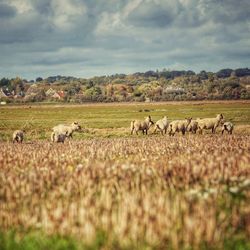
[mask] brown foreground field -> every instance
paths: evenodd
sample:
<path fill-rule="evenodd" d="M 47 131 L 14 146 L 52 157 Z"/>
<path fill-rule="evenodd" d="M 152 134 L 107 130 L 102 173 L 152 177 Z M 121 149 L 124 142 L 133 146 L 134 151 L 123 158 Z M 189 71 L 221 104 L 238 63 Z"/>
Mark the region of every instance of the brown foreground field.
<path fill-rule="evenodd" d="M 189 102 L 116 104 L 54 105 L 40 105 L 8 106 L 0 107 L 0 250 L 34 250 L 127 249 L 250 249 L 250 101 L 216 101 L 214 102 Z M 130 121 L 136 119 L 141 119 L 150 114 L 154 121 L 166 115 L 170 121 L 187 117 L 214 117 L 218 113 L 222 113 L 227 121 L 231 121 L 235 126 L 233 135 L 221 134 L 221 127 L 215 135 L 208 131 L 203 135 L 195 134 L 177 135 L 173 137 L 152 133 L 152 128 L 147 136 L 130 135 Z M 65 144 L 53 144 L 49 142 L 52 127 L 60 123 L 70 123 L 76 120 L 82 125 L 83 131 L 74 134 L 74 140 L 67 140 Z M 22 145 L 10 143 L 13 130 L 25 128 L 25 140 Z"/>
<path fill-rule="evenodd" d="M 4 142 L 0 143 L 0 227 L 2 232 L 0 236 L 0 249 L 250 249 L 250 135 L 229 135 L 207 134 L 203 136 L 195 135 L 168 137 L 151 136 L 143 138 L 103 138 L 69 141 L 64 144 L 54 144 L 42 141 L 37 141 L 21 145 Z"/>

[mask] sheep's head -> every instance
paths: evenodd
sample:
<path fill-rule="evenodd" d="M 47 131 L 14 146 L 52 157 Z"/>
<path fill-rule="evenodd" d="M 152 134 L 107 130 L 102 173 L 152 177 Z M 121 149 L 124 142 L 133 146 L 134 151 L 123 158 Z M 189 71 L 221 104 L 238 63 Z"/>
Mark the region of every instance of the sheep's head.
<path fill-rule="evenodd" d="M 188 117 L 184 119 L 186 120 L 188 125 L 191 123 L 192 119 L 191 117 Z"/>
<path fill-rule="evenodd" d="M 220 121 L 225 119 L 224 118 L 222 114 L 217 114 L 216 118 Z"/>
<path fill-rule="evenodd" d="M 78 122 L 77 123 L 76 121 L 72 123 L 71 126 L 72 127 L 74 131 L 78 131 L 81 130 L 81 127 Z"/>
<path fill-rule="evenodd" d="M 167 120 L 167 117 L 165 116 L 164 115 L 163 120 Z"/>
<path fill-rule="evenodd" d="M 145 119 L 145 120 L 149 126 L 149 127 L 154 124 L 154 123 L 151 118 L 151 116 L 147 116 Z"/>

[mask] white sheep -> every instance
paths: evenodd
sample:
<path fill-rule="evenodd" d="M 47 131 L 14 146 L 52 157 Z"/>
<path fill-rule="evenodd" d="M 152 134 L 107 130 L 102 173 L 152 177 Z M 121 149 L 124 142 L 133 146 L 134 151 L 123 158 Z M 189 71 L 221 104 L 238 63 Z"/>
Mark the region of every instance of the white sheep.
<path fill-rule="evenodd" d="M 222 114 L 218 114 L 215 118 L 205 118 L 196 120 L 198 121 L 198 128 L 201 134 L 202 134 L 203 129 L 207 129 L 207 130 L 211 129 L 213 134 L 214 133 L 216 132 L 216 128 L 220 125 L 224 118 Z"/>
<path fill-rule="evenodd" d="M 17 130 L 13 132 L 13 133 L 12 140 L 13 138 L 12 142 L 14 143 L 16 142 L 18 143 L 22 143 L 24 139 L 24 131 L 22 130 Z"/>
<path fill-rule="evenodd" d="M 193 118 L 185 118 L 185 120 L 178 120 L 172 121 L 169 125 L 169 135 L 172 136 L 170 135 L 174 136 L 176 132 L 182 132 L 183 135 L 185 135 L 186 130 L 192 119 Z"/>
<path fill-rule="evenodd" d="M 169 124 L 166 116 L 165 115 L 162 119 L 158 120 L 155 124 L 155 128 L 154 133 L 158 130 L 160 130 L 160 131 L 163 136 L 163 132 L 166 134 L 168 126 L 168 124 Z"/>
<path fill-rule="evenodd" d="M 228 131 L 228 134 L 232 134 L 234 127 L 234 125 L 230 122 L 225 122 L 224 124 L 223 122 L 222 135 L 226 129 L 227 133 Z"/>
<path fill-rule="evenodd" d="M 198 121 L 196 120 L 192 120 L 188 126 L 187 128 L 187 132 L 192 132 L 190 133 L 196 134 L 196 133 L 198 129 Z"/>
<path fill-rule="evenodd" d="M 70 125 L 68 125 L 60 124 L 52 128 L 53 132 L 59 135 L 59 134 L 66 135 L 68 137 L 73 138 L 72 136 L 74 131 L 78 131 L 81 130 L 81 126 L 77 123 L 79 122 L 74 122 Z"/>
<path fill-rule="evenodd" d="M 149 115 L 148 117 L 146 117 L 144 121 L 136 120 L 132 121 L 131 124 L 131 135 L 132 135 L 134 131 L 135 131 L 138 136 L 138 131 L 142 131 L 143 134 L 147 134 L 149 129 L 154 123 Z"/>

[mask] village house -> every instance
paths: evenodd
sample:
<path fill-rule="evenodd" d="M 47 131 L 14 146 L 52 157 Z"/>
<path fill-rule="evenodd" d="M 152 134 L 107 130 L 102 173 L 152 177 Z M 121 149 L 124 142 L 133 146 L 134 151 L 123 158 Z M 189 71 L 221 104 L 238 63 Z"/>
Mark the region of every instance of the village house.
<path fill-rule="evenodd" d="M 51 97 L 59 100 L 63 100 L 65 96 L 65 92 L 63 91 L 58 91 L 51 96 Z"/>
<path fill-rule="evenodd" d="M 5 89 L 1 88 L 0 91 L 0 98 L 8 98 L 12 97 L 12 93 L 7 89 Z"/>
<path fill-rule="evenodd" d="M 56 94 L 56 90 L 55 90 L 51 88 L 49 88 L 45 93 L 47 97 L 54 96 L 52 95 Z"/>

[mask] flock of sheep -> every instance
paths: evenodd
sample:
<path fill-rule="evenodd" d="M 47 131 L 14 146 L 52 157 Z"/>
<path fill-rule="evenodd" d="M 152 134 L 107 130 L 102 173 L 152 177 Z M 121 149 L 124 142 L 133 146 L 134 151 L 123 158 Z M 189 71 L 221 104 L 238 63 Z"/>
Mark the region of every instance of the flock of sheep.
<path fill-rule="evenodd" d="M 183 120 L 177 120 L 169 122 L 166 116 L 159 120 L 154 124 L 151 118 L 151 116 L 146 117 L 144 121 L 135 120 L 131 122 L 131 136 L 135 132 L 137 135 L 140 130 L 143 134 L 147 134 L 150 127 L 154 125 L 154 134 L 158 130 L 163 134 L 168 132 L 170 136 L 174 136 L 176 132 L 182 132 L 183 136 L 187 132 L 196 133 L 198 129 L 202 135 L 204 129 L 208 130 L 212 129 L 212 133 L 215 133 L 217 127 L 222 126 L 222 135 L 226 130 L 230 134 L 232 134 L 234 126 L 231 122 L 224 122 L 224 118 L 222 114 L 218 114 L 215 118 L 198 118 L 195 120 L 191 118 L 186 118 Z"/>
<path fill-rule="evenodd" d="M 131 121 L 131 136 L 134 132 L 138 135 L 139 130 L 144 134 L 148 134 L 148 131 L 153 124 L 154 126 L 154 133 L 158 130 L 163 134 L 168 132 L 169 136 L 174 136 L 176 132 L 182 132 L 183 136 L 187 132 L 196 133 L 198 129 L 201 134 L 204 129 L 208 130 L 212 129 L 212 133 L 215 133 L 217 127 L 222 126 L 222 135 L 226 131 L 230 134 L 232 134 L 234 126 L 231 122 L 224 122 L 224 118 L 222 114 L 218 114 L 215 118 L 199 118 L 195 120 L 191 118 L 186 118 L 183 120 L 177 120 L 169 122 L 166 116 L 159 120 L 155 123 L 152 121 L 151 116 L 146 117 L 144 121 L 137 120 Z M 78 122 L 74 122 L 70 125 L 60 124 L 52 128 L 51 141 L 64 143 L 66 138 L 72 138 L 73 132 L 82 130 Z M 24 130 L 16 130 L 13 134 L 13 143 L 15 142 L 22 143 L 24 139 Z"/>

